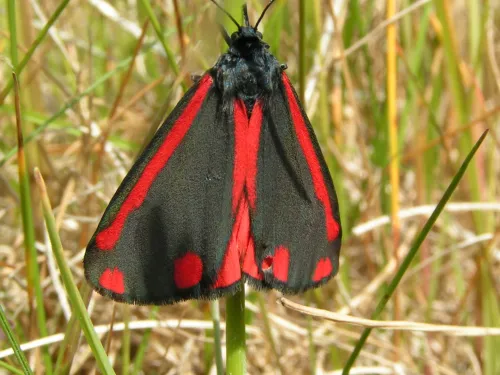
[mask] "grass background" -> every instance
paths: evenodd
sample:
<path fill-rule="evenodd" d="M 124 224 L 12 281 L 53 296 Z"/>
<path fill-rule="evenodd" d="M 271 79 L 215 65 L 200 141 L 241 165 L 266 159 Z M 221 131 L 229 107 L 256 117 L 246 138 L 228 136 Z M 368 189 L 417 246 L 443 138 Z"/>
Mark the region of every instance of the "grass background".
<path fill-rule="evenodd" d="M 491 131 L 453 196 L 432 230 L 380 319 L 427 322 L 473 326 L 500 326 L 500 252 L 498 248 L 499 158 L 498 122 L 500 81 L 498 15 L 500 5 L 493 1 L 480 1 L 278 0 L 260 27 L 274 54 L 289 66 L 288 74 L 299 91 L 322 146 L 339 195 L 344 235 L 340 274 L 324 288 L 292 299 L 298 302 L 363 317 L 370 317 L 413 239 L 437 203 L 475 141 L 487 127 Z M 97 363 L 75 319 L 74 292 L 64 293 L 45 228 L 40 195 L 31 172 L 37 165 L 45 179 L 65 257 L 95 325 L 105 329 L 113 319 L 120 331 L 101 339 L 116 373 L 208 373 L 214 367 L 210 307 L 208 302 L 189 302 L 162 308 L 116 306 L 99 296 L 91 295 L 83 280 L 82 265 L 83 250 L 109 200 L 140 149 L 190 85 L 189 74 L 199 74 L 211 66 L 225 47 L 215 20 L 234 28 L 209 1 L 5 0 L 0 6 L 0 301 L 14 335 L 21 344 L 62 332 L 65 338 L 25 354 L 34 373 L 94 373 Z M 310 319 L 275 304 L 276 293 L 259 294 L 249 291 L 247 298 L 247 345 L 248 373 L 332 373 L 343 368 L 360 335 L 360 328 Z M 500 374 L 499 339 L 490 337 L 460 338 L 440 334 L 396 333 L 378 330 L 372 333 L 354 367 L 366 374 Z M 20 108 L 25 145 L 21 154 L 14 153 L 18 140 L 11 72 L 19 74 Z M 23 373 L 15 356 L 3 356 L 2 350 L 11 347 L 6 335 L 0 334 L 0 373 Z M 249 0 L 250 15 L 255 21 L 266 3 Z M 239 20 L 242 1 L 226 1 L 228 10 Z M 137 321 L 159 318 L 165 326 L 151 330 Z M 370 227 L 360 226 L 383 216 L 388 220 Z M 221 319 L 225 320 L 225 303 L 221 301 Z"/>

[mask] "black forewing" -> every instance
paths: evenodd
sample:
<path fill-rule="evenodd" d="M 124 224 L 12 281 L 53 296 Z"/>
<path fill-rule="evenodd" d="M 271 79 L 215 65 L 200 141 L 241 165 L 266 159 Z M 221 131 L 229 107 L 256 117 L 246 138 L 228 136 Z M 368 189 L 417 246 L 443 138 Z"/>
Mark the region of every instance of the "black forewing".
<path fill-rule="evenodd" d="M 312 172 L 298 138 L 287 92 L 283 84 L 272 94 L 268 102 L 263 104 L 263 116 L 258 155 L 258 162 L 256 182 L 256 205 L 251 214 L 252 231 L 255 242 L 255 255 L 263 280 L 247 277 L 251 284 L 260 287 L 278 289 L 286 293 L 296 293 L 323 284 L 336 274 L 338 269 L 341 236 L 337 197 L 328 169 L 309 121 L 290 85 L 291 93 L 299 108 L 299 114 L 304 121 L 307 135 L 312 146 L 311 150 L 319 165 L 334 219 L 340 230 L 334 239 L 328 240 L 324 204 L 318 199 L 313 180 Z M 327 260 L 331 263 L 331 272 L 328 271 Z"/>
<path fill-rule="evenodd" d="M 171 303 L 186 299 L 215 297 L 223 292 L 212 288 L 217 272 L 221 265 L 233 222 L 231 211 L 231 193 L 232 189 L 234 121 L 223 112 L 219 91 L 211 87 L 189 129 L 178 145 L 167 163 L 158 174 L 151 185 L 142 204 L 129 213 L 114 247 L 110 250 L 100 250 L 95 239 L 116 219 L 117 215 L 161 145 L 185 111 L 190 110 L 190 103 L 200 86 L 199 82 L 179 103 L 134 165 L 115 194 L 87 248 L 84 261 L 87 279 L 98 292 L 119 301 L 143 304 L 160 304 Z M 178 288 L 178 272 L 184 272 L 180 279 L 189 282 L 190 274 L 199 272 L 196 262 L 192 262 L 193 254 L 202 262 L 201 280 L 194 286 Z M 123 290 L 102 287 L 111 278 L 118 285 L 123 278 Z M 115 270 L 120 271 L 120 279 L 117 283 Z M 181 265 L 177 262 L 184 257 L 185 262 Z"/>

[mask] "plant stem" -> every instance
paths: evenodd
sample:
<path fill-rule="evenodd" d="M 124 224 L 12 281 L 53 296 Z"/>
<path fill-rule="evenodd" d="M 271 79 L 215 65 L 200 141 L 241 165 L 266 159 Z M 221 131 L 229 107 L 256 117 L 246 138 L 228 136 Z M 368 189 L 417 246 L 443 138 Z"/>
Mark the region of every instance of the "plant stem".
<path fill-rule="evenodd" d="M 397 98 L 397 56 L 396 52 L 397 38 L 396 24 L 392 24 L 387 27 L 387 101 L 388 123 L 389 147 L 390 169 L 391 203 L 391 215 L 393 246 L 393 256 L 396 260 L 396 265 L 399 265 L 399 257 L 398 252 L 400 239 L 399 202 L 399 192 L 400 188 L 399 181 L 398 119 Z M 399 294 L 397 290 L 394 295 L 394 320 L 400 320 L 400 311 Z M 387 0 L 387 19 L 391 19 L 396 13 L 396 4 L 395 0 Z M 394 331 L 393 341 L 394 346 L 399 347 L 400 333 Z"/>
<path fill-rule="evenodd" d="M 226 373 L 228 375 L 246 375 L 245 342 L 245 298 L 244 285 L 242 282 L 241 289 L 237 293 L 231 296 L 226 299 L 226 354 L 227 358 Z"/>

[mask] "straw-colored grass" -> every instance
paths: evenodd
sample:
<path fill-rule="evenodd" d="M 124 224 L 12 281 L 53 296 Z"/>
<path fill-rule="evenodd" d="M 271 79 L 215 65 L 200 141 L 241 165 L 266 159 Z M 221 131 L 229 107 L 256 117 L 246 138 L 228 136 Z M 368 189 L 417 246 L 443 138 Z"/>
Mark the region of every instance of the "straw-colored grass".
<path fill-rule="evenodd" d="M 258 293 L 246 287 L 247 372 L 251 374 L 340 374 L 350 362 L 352 374 L 499 374 L 500 280 L 499 218 L 500 214 L 500 140 L 499 136 L 500 88 L 500 4 L 494 1 L 408 0 L 277 0 L 260 26 L 274 54 L 289 67 L 288 72 L 313 123 L 337 189 L 344 235 L 339 276 L 322 288 L 290 299 L 313 310 L 281 301 L 277 293 Z M 209 0 L 168 1 L 52 0 L 7 0 L 0 4 L 0 327 L 0 374 L 27 373 L 28 366 L 36 374 L 91 374 L 97 371 L 125 374 L 194 374 L 215 373 L 214 335 L 225 345 L 226 304 L 220 300 L 220 332 L 214 333 L 210 302 L 188 302 L 160 308 L 116 305 L 90 291 L 83 278 L 82 258 L 85 248 L 107 203 L 144 145 L 190 85 L 190 74 L 199 74 L 212 65 L 225 47 L 217 25 L 218 20 L 231 30 L 235 27 Z M 462 164 L 486 128 L 490 130 L 459 182 Z M 438 218 L 434 210 L 454 179 L 459 183 Z M 255 21 L 266 4 L 265 0 L 248 0 L 251 18 Z M 41 194 L 32 172 L 38 166 L 46 185 L 47 195 Z M 241 1 L 226 1 L 226 7 L 239 21 Z M 398 271 L 409 253 L 416 256 L 402 275 Z M 13 71 L 19 79 L 19 105 L 17 110 Z M 397 299 L 384 300 L 391 292 L 398 279 Z M 355 318 L 369 319 L 375 314 L 380 323 Z M 87 319 L 83 306 L 87 305 L 91 321 Z M 350 314 L 346 319 L 330 313 Z"/>

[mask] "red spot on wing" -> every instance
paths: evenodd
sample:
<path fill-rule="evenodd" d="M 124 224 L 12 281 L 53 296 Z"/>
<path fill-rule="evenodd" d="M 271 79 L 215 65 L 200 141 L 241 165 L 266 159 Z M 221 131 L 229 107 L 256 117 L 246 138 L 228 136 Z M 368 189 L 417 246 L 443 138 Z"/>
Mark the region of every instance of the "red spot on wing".
<path fill-rule="evenodd" d="M 188 252 L 181 258 L 176 259 L 174 262 L 174 281 L 178 289 L 185 289 L 193 287 L 197 285 L 201 281 L 203 269 L 203 264 L 201 258 L 196 254 L 192 252 Z"/>
<path fill-rule="evenodd" d="M 115 269 L 108 268 L 104 271 L 99 279 L 99 283 L 102 287 L 118 294 L 122 294 L 125 292 L 124 279 L 124 274 L 120 271 L 118 267 L 113 268 Z"/>
<path fill-rule="evenodd" d="M 267 271 L 267 270 L 271 269 L 271 268 L 273 264 L 273 257 L 271 256 L 267 256 L 267 257 L 263 259 L 261 267 L 263 271 Z"/>
<path fill-rule="evenodd" d="M 141 206 L 151 186 L 158 174 L 166 164 L 190 128 L 200 109 L 213 81 L 210 75 L 206 74 L 201 81 L 197 90 L 191 100 L 175 123 L 163 142 L 159 147 L 155 154 L 145 168 L 137 182 L 124 201 L 111 224 L 97 235 L 96 240 L 97 247 L 101 250 L 112 250 L 120 236 L 126 220 L 130 213 Z"/>
<path fill-rule="evenodd" d="M 289 251 L 286 247 L 282 246 L 278 246 L 275 250 L 274 256 L 272 259 L 272 266 L 274 277 L 279 280 L 286 283 L 288 279 L 289 259 L 290 256 Z"/>
<path fill-rule="evenodd" d="M 331 261 L 329 258 L 323 258 L 318 261 L 312 279 L 314 282 L 318 282 L 322 279 L 331 275 L 333 268 Z"/>
<path fill-rule="evenodd" d="M 339 226 L 333 216 L 332 209 L 327 188 L 321 167 L 303 116 L 288 77 L 283 72 L 283 81 L 287 96 L 293 122 L 298 140 L 303 152 L 311 174 L 316 198 L 322 203 L 325 212 L 327 236 L 328 241 L 332 241 L 339 235 Z"/>

